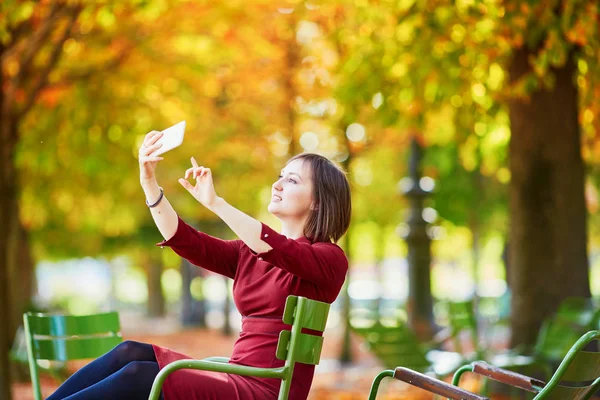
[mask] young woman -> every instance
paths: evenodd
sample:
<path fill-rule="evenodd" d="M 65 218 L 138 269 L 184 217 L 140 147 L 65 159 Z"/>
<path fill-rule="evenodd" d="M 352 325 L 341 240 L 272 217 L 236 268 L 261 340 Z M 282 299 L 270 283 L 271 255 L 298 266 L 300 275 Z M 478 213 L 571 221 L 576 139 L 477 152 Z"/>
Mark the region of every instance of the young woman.
<path fill-rule="evenodd" d="M 155 167 L 162 157 L 153 156 L 162 133 L 154 131 L 148 134 L 139 150 L 140 177 L 147 203 L 157 227 L 165 239 L 157 246 L 168 246 L 191 263 L 234 279 L 233 294 L 235 303 L 242 316 L 242 331 L 234 346 L 229 363 L 269 368 L 283 366 L 284 362 L 275 357 L 279 332 L 289 327 L 281 321 L 286 298 L 291 294 L 331 303 L 338 297 L 346 275 L 348 263 L 343 250 L 334 243 L 346 232 L 350 222 L 351 208 L 350 187 L 344 172 L 323 156 L 312 154 L 300 154 L 289 160 L 272 186 L 272 196 L 267 210 L 281 220 L 281 234 L 230 205 L 215 193 L 210 168 L 200 167 L 192 157 L 192 166 L 179 181 L 201 204 L 219 216 L 238 236 L 239 240 L 222 240 L 195 230 L 179 218 L 155 180 Z M 80 370 L 67 380 L 49 399 L 147 399 L 154 379 L 161 368 L 173 361 L 190 357 L 156 345 L 126 341 Z M 194 370 L 179 370 L 168 376 L 163 387 L 164 400 L 226 399 L 231 400 L 264 400 L 277 398 L 280 382 L 276 379 L 247 377 L 229 374 Z M 290 400 L 306 399 L 313 379 L 314 366 L 297 363 L 293 375 Z M 194 186 L 187 180 L 191 177 L 195 180 Z"/>

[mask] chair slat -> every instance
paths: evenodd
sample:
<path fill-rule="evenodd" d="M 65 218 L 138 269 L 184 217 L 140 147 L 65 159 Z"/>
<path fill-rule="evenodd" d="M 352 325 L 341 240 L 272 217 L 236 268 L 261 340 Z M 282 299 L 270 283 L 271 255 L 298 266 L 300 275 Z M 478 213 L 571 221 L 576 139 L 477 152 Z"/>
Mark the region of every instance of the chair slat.
<path fill-rule="evenodd" d="M 301 327 L 317 331 L 323 332 L 325 328 L 330 306 L 330 304 L 314 300 L 303 298 L 304 316 L 303 321 L 301 321 Z M 283 318 L 284 323 L 293 325 L 296 312 L 295 311 L 299 301 L 297 296 L 288 296 L 285 307 Z"/>
<path fill-rule="evenodd" d="M 81 316 L 49 315 L 31 314 L 27 314 L 30 333 L 34 335 L 42 335 L 63 337 L 75 335 L 90 335 L 111 332 L 120 332 L 120 326 L 118 312 L 110 312 L 101 314 Z"/>
<path fill-rule="evenodd" d="M 580 351 L 575 356 L 562 378 L 562 380 L 578 382 L 590 381 L 600 377 L 600 352 L 594 352 Z"/>
<path fill-rule="evenodd" d="M 318 365 L 322 349 L 323 339 L 322 337 L 300 333 L 299 335 L 295 359 L 297 362 L 314 365 Z M 286 360 L 291 336 L 291 331 L 281 331 L 276 352 L 276 357 L 281 360 Z"/>
<path fill-rule="evenodd" d="M 49 339 L 45 339 L 33 338 L 33 346 L 34 358 L 39 359 L 63 361 L 78 359 L 95 358 L 104 354 L 123 341 L 119 333 L 118 335 L 60 339 L 53 338 Z"/>

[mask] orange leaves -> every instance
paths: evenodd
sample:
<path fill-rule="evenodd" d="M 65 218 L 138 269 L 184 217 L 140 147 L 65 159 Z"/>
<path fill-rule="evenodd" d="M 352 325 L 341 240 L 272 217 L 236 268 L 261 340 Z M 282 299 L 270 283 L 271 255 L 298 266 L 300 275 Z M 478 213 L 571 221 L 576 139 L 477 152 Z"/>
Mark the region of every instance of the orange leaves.
<path fill-rule="evenodd" d="M 49 108 L 54 108 L 68 93 L 68 88 L 64 86 L 50 86 L 41 91 L 39 95 L 38 100 L 45 106 Z"/>

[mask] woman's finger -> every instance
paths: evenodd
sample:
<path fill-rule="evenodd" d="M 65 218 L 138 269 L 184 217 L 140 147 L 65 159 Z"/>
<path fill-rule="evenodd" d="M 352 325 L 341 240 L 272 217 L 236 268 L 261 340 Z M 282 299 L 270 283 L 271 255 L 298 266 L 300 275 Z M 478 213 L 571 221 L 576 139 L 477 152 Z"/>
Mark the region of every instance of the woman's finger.
<path fill-rule="evenodd" d="M 159 131 L 153 130 L 149 132 L 145 135 L 145 139 L 147 139 L 153 136 L 157 133 L 161 133 Z"/>
<path fill-rule="evenodd" d="M 196 161 L 194 157 L 191 157 L 191 161 L 192 165 L 194 168 L 198 168 L 199 167 L 197 162 Z"/>
<path fill-rule="evenodd" d="M 193 172 L 194 170 L 194 168 L 190 168 L 186 170 L 185 175 L 185 179 L 187 180 Z"/>
<path fill-rule="evenodd" d="M 157 133 L 147 140 L 145 144 L 146 146 L 150 146 L 154 144 L 164 135 L 163 132 L 157 132 Z"/>
<path fill-rule="evenodd" d="M 196 178 L 200 178 L 202 175 L 205 169 L 203 166 L 201 166 L 194 169 L 194 177 Z"/>
<path fill-rule="evenodd" d="M 158 143 L 160 144 L 155 144 L 151 146 L 148 146 L 144 148 L 144 154 L 145 156 L 149 156 L 155 151 L 162 147 L 162 143 Z"/>
<path fill-rule="evenodd" d="M 161 132 L 154 130 L 146 134 L 144 138 L 143 143 L 148 143 L 146 142 L 157 134 Z"/>
<path fill-rule="evenodd" d="M 179 180 L 178 180 L 181 185 L 187 190 L 191 193 L 192 193 L 194 186 L 192 185 L 185 179 L 180 178 Z"/>

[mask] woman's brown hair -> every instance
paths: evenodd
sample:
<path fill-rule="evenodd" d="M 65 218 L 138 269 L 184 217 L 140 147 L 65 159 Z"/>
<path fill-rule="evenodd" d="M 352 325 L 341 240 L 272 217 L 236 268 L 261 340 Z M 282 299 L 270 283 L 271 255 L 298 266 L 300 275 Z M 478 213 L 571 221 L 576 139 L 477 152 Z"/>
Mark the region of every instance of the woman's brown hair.
<path fill-rule="evenodd" d="M 344 171 L 326 157 L 312 153 L 303 153 L 290 158 L 286 164 L 298 159 L 302 160 L 310 166 L 313 185 L 313 199 L 315 206 L 310 213 L 304 228 L 304 234 L 314 242 L 336 242 L 342 237 L 349 227 L 351 216 L 351 200 L 350 185 Z"/>

